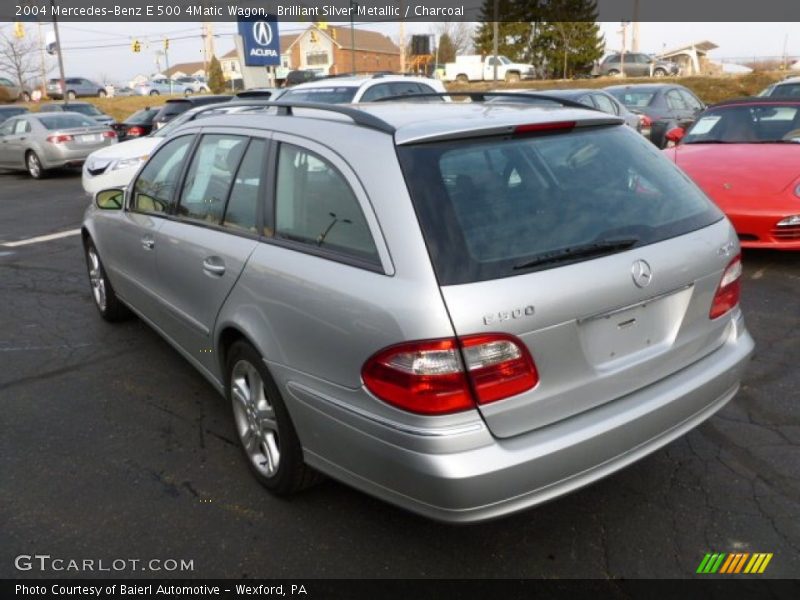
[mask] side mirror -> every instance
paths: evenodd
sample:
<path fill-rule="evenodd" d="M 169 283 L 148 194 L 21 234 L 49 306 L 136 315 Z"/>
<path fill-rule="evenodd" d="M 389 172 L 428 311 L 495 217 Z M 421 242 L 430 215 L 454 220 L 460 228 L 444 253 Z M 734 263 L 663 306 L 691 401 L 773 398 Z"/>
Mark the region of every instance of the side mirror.
<path fill-rule="evenodd" d="M 665 135 L 666 139 L 676 144 L 681 141 L 685 134 L 685 129 L 681 127 L 676 127 L 667 131 Z"/>
<path fill-rule="evenodd" d="M 102 210 L 118 210 L 122 209 L 124 202 L 124 190 L 120 189 L 108 189 L 97 192 L 95 196 L 95 205 Z"/>

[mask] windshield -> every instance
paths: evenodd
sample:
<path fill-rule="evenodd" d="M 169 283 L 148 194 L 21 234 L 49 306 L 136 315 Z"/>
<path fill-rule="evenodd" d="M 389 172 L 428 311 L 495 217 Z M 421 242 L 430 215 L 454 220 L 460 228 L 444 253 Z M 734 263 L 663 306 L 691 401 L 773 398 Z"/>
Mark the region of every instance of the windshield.
<path fill-rule="evenodd" d="M 38 117 L 39 120 L 46 129 L 51 130 L 90 127 L 94 127 L 98 125 L 96 122 L 78 114 L 73 114 L 66 113 L 62 114 L 42 116 Z"/>
<path fill-rule="evenodd" d="M 723 143 L 771 143 L 800 142 L 800 103 L 784 104 L 770 103 L 768 104 L 734 105 L 709 109 L 697 121 L 683 138 L 682 144 Z"/>
<path fill-rule="evenodd" d="M 93 116 L 102 115 L 103 113 L 94 106 L 90 104 L 77 104 L 73 105 L 67 105 L 66 110 L 69 112 L 73 112 L 78 113 L 89 116 Z"/>
<path fill-rule="evenodd" d="M 607 91 L 628 108 L 643 108 L 649 106 L 655 96 L 655 92 L 645 91 L 620 90 L 608 89 L 605 91 Z"/>
<path fill-rule="evenodd" d="M 521 137 L 449 141 L 398 147 L 400 160 L 438 278 L 444 286 L 507 277 L 647 244 L 678 236 L 708 225 L 722 218 L 722 214 L 702 192 L 649 142 L 622 124 Z"/>
<path fill-rule="evenodd" d="M 353 99 L 358 89 L 356 86 L 333 86 L 329 87 L 319 87 L 300 89 L 295 88 L 284 93 L 281 97 L 281 101 L 306 102 L 313 102 L 331 104 L 350 103 Z"/>

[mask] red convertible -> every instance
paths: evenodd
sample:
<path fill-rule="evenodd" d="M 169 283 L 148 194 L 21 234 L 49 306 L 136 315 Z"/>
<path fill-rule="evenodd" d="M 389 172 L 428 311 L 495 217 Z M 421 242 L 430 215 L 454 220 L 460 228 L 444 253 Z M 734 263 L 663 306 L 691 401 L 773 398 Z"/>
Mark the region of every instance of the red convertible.
<path fill-rule="evenodd" d="M 695 181 L 732 221 L 743 247 L 800 250 L 800 99 L 747 98 L 727 101 L 711 107 L 704 112 L 687 132 L 677 128 L 667 133 L 667 138 L 677 144 L 665 150 L 668 156 Z"/>

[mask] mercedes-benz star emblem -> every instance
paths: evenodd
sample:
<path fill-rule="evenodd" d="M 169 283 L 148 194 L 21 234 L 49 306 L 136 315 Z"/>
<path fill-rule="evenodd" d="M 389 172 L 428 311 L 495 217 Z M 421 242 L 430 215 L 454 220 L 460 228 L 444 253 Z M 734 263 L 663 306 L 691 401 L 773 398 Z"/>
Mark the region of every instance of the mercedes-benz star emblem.
<path fill-rule="evenodd" d="M 257 44 L 264 46 L 270 45 L 272 38 L 272 30 L 268 22 L 262 21 L 258 21 L 253 24 L 252 33 L 253 37 Z"/>
<path fill-rule="evenodd" d="M 633 281 L 638 288 L 645 288 L 652 282 L 652 270 L 649 264 L 643 260 L 638 260 L 633 263 L 631 272 L 632 274 Z"/>

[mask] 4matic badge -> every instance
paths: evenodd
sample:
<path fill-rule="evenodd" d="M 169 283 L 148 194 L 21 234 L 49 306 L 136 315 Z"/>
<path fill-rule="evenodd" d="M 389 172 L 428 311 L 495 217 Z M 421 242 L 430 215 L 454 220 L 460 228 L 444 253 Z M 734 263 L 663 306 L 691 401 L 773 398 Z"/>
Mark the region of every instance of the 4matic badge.
<path fill-rule="evenodd" d="M 486 325 L 497 323 L 514 319 L 517 319 L 534 315 L 535 310 L 533 305 L 529 305 L 527 306 L 514 308 L 510 310 L 497 312 L 484 315 L 483 320 Z"/>

